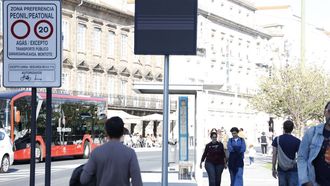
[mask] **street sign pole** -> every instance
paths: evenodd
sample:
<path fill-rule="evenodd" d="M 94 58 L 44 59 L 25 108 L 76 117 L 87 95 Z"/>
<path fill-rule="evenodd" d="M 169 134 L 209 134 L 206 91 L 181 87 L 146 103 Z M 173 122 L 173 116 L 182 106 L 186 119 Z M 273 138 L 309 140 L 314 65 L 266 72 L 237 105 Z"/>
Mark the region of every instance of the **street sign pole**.
<path fill-rule="evenodd" d="M 37 90 L 36 88 L 32 88 L 31 107 L 31 139 L 30 137 L 31 142 L 30 149 L 31 149 L 30 158 L 30 186 L 35 186 L 35 157 L 36 139 L 36 94 Z"/>
<path fill-rule="evenodd" d="M 46 106 L 46 155 L 45 178 L 45 185 L 50 186 L 51 174 L 51 136 L 52 132 L 51 125 L 51 115 L 52 109 L 51 105 L 52 95 L 52 91 L 51 87 L 60 87 L 62 71 L 61 65 L 62 59 L 62 30 L 61 26 L 62 20 L 62 13 L 61 0 L 3 0 L 3 15 L 2 19 L 3 23 L 3 73 L 3 83 L 4 87 L 21 87 L 32 88 L 31 108 L 32 106 L 31 117 L 30 174 L 30 186 L 35 186 L 35 178 L 36 126 L 36 109 L 37 87 L 42 88 L 47 87 Z M 41 151 L 38 158 L 42 158 L 43 152 Z M 38 150 L 44 149 L 40 147 Z"/>
<path fill-rule="evenodd" d="M 151 55 L 164 55 L 164 79 L 163 102 L 163 135 L 162 158 L 162 186 L 168 186 L 168 130 L 169 98 L 169 55 L 196 55 L 197 37 L 197 0 L 140 0 L 135 2 L 135 21 L 134 44 L 134 54 Z"/>
<path fill-rule="evenodd" d="M 50 186 L 51 174 L 51 148 L 52 130 L 51 126 L 52 110 L 52 88 L 46 88 L 46 157 L 45 176 L 45 186 Z"/>
<path fill-rule="evenodd" d="M 169 55 L 165 55 L 164 64 L 164 81 L 163 104 L 163 134 L 162 161 L 162 186 L 168 186 L 168 123 L 169 103 Z"/>

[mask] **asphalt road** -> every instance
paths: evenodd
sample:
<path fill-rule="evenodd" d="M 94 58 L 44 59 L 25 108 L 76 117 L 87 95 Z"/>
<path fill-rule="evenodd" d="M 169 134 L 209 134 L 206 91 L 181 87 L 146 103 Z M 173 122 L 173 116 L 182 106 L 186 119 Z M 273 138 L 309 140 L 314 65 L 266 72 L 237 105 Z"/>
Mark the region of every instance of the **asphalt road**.
<path fill-rule="evenodd" d="M 74 159 L 70 157 L 59 160 L 52 160 L 51 183 L 52 186 L 64 186 L 68 185 L 73 169 L 86 162 L 86 159 Z M 0 186 L 29 186 L 30 169 L 30 165 L 28 161 L 24 163 L 15 164 L 10 168 L 9 173 L 0 174 Z M 162 164 L 162 154 L 161 150 L 149 150 L 144 152 L 137 152 L 137 154 L 141 170 L 141 172 L 160 172 Z M 45 178 L 45 163 L 36 163 L 35 184 L 37 186 L 44 186 Z M 190 152 L 190 158 L 194 157 L 193 156 L 193 152 Z M 168 158 L 171 160 L 171 157 Z"/>

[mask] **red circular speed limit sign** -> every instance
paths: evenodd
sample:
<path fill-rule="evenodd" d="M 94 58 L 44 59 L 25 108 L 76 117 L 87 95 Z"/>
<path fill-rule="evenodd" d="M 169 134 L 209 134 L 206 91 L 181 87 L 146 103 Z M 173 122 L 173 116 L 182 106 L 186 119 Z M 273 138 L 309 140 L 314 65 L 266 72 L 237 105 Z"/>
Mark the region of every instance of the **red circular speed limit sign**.
<path fill-rule="evenodd" d="M 54 30 L 53 29 L 52 23 L 47 20 L 41 20 L 37 22 L 34 27 L 34 31 L 36 36 L 40 39 L 48 39 L 52 35 Z"/>
<path fill-rule="evenodd" d="M 16 22 L 15 20 L 11 26 L 11 32 L 13 36 L 17 39 L 24 39 L 29 35 L 30 31 L 30 27 L 27 21 L 23 20 L 16 20 Z"/>

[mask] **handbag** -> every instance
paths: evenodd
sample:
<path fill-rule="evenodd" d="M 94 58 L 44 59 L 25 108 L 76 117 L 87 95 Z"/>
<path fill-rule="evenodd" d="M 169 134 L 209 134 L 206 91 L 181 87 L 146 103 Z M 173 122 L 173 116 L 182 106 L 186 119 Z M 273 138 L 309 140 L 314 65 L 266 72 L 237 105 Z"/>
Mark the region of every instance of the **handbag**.
<path fill-rule="evenodd" d="M 278 163 L 279 167 L 283 170 L 286 171 L 290 169 L 292 169 L 296 166 L 297 162 L 296 159 L 293 159 L 293 160 L 286 156 L 281 147 L 279 143 L 279 140 L 280 136 L 278 136 L 277 139 L 277 144 Z"/>

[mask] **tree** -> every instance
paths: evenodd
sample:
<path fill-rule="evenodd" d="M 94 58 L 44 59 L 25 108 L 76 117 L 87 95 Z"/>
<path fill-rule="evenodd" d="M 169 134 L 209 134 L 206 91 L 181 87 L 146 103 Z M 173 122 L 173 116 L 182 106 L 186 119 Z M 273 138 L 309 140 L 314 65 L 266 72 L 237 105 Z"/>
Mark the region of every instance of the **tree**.
<path fill-rule="evenodd" d="M 250 103 L 254 109 L 261 111 L 280 117 L 290 117 L 293 121 L 297 130 L 298 135 L 301 136 L 308 120 L 317 119 L 322 121 L 325 103 L 330 100 L 327 92 L 329 88 L 330 80 L 329 78 L 323 70 L 316 68 L 304 68 L 298 65 L 299 66 L 291 66 L 279 69 L 274 69 L 272 76 L 260 80 L 260 90 L 255 96 L 250 99 Z"/>

